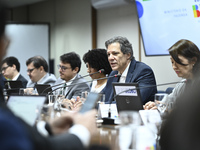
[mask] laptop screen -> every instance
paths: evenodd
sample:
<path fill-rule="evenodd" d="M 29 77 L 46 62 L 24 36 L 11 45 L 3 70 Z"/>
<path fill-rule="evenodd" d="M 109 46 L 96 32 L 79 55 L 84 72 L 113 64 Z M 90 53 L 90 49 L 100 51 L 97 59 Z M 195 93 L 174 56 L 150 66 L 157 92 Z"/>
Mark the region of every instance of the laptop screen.
<path fill-rule="evenodd" d="M 7 95 L 18 95 L 19 93 L 19 89 L 22 88 L 23 88 L 22 83 L 22 81 L 17 81 L 19 80 L 15 81 L 11 81 L 8 80 L 4 81 L 5 90 L 6 88 L 7 90 Z"/>
<path fill-rule="evenodd" d="M 14 114 L 22 119 L 30 125 L 34 125 L 38 116 L 38 113 L 42 107 L 46 99 L 46 97 L 44 96 L 16 96 L 12 95 L 14 96 L 10 96 L 8 100 L 7 105 Z"/>
<path fill-rule="evenodd" d="M 138 83 L 112 83 L 114 91 L 114 98 L 115 98 L 118 111 L 119 112 L 125 110 L 136 110 L 134 111 L 142 110 L 143 108 L 140 92 L 140 91 L 138 87 Z"/>
<path fill-rule="evenodd" d="M 52 91 L 52 90 L 51 86 L 48 84 L 36 84 L 35 87 L 36 88 L 39 95 L 44 95 L 49 94 L 47 93 Z"/>

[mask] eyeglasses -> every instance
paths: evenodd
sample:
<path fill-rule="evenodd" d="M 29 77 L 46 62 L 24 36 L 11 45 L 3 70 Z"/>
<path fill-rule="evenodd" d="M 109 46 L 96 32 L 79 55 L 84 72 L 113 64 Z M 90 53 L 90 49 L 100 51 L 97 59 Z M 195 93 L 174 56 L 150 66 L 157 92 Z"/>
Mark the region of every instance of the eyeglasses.
<path fill-rule="evenodd" d="M 33 69 L 28 69 L 27 72 L 30 73 L 36 68 L 31 68 Z"/>
<path fill-rule="evenodd" d="M 1 72 L 5 71 L 8 67 L 11 67 L 9 66 L 5 66 L 7 67 L 3 67 L 1 70 Z"/>
<path fill-rule="evenodd" d="M 71 69 L 71 67 L 67 67 L 59 65 L 57 65 L 58 69 L 61 69 L 61 71 L 64 71 L 68 69 Z"/>

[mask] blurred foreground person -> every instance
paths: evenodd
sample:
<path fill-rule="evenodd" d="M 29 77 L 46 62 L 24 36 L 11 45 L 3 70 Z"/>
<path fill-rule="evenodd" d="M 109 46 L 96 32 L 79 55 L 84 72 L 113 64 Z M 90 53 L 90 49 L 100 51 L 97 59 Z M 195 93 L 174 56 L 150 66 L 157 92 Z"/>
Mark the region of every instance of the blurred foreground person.
<path fill-rule="evenodd" d="M 46 123 L 44 130 L 49 131 L 47 132 L 53 136 L 48 136 L 46 137 L 40 134 L 36 128 L 32 127 L 27 124 L 22 120 L 14 115 L 5 104 L 3 94 L 1 88 L 0 93 L 0 149 L 5 150 L 13 150 L 11 149 L 18 150 L 62 150 L 85 149 L 88 145 L 90 141 L 90 138 L 95 131 L 96 131 L 96 127 L 95 118 L 96 111 L 91 111 L 84 114 L 67 114 L 53 122 L 48 125 Z M 7 39 L 5 34 L 6 14 L 6 9 L 0 0 L 0 61 L 2 61 L 2 58 L 5 56 L 8 43 L 8 39 Z M 35 71 L 39 69 L 36 68 Z"/>
<path fill-rule="evenodd" d="M 187 85 L 186 88 L 185 92 L 181 94 L 181 96 L 176 100 L 177 104 L 173 111 L 170 114 L 167 119 L 163 122 L 160 135 L 161 135 L 160 141 L 160 145 L 162 150 L 199 150 L 200 145 L 199 140 L 200 142 L 200 116 L 199 118 L 200 110 L 199 108 L 200 104 L 200 91 L 199 93 L 200 86 L 200 82 L 199 78 L 194 80 L 196 81 L 191 85 Z"/>

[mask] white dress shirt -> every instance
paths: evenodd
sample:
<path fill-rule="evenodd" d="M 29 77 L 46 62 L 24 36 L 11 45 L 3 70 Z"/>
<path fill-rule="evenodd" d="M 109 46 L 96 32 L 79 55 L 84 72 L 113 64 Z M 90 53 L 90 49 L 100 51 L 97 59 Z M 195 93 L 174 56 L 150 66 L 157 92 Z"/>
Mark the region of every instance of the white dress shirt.
<path fill-rule="evenodd" d="M 90 92 L 100 93 L 106 85 L 107 82 L 106 82 L 101 86 L 97 88 L 94 87 L 97 85 L 97 80 L 95 80 L 92 82 L 92 86 Z"/>
<path fill-rule="evenodd" d="M 20 74 L 19 72 L 12 80 L 12 81 L 16 81 Z"/>
<path fill-rule="evenodd" d="M 130 62 L 122 74 L 119 81 L 121 83 L 125 83 L 128 72 L 130 64 Z"/>

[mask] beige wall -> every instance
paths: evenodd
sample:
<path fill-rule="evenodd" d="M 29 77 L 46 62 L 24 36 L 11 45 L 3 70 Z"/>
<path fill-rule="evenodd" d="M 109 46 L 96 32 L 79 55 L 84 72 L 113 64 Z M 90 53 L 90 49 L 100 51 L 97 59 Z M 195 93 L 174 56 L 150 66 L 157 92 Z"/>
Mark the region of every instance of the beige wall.
<path fill-rule="evenodd" d="M 85 52 L 92 47 L 91 11 L 91 7 L 90 0 L 51 0 L 28 6 L 30 7 L 23 7 L 15 9 L 14 10 L 13 20 L 19 21 L 42 22 L 50 22 L 51 28 L 51 55 L 50 57 L 55 59 L 56 66 L 59 62 L 59 56 L 64 53 L 72 51 L 75 51 L 82 57 Z M 106 40 L 116 35 L 126 36 L 130 41 L 133 45 L 134 51 L 134 55 L 138 61 L 139 59 L 139 40 L 138 21 L 134 4 L 130 4 L 123 6 L 103 9 L 97 10 L 97 47 L 101 48 L 105 48 L 104 44 Z M 157 84 L 159 84 L 181 80 L 176 75 L 172 69 L 170 60 L 168 56 L 145 57 L 143 47 L 141 50 L 141 60 L 150 66 L 153 70 L 156 76 Z M 86 68 L 83 62 L 81 74 L 86 74 Z M 166 89 L 167 86 L 161 86 L 157 88 L 160 90 Z M 56 73 L 57 78 L 59 73 Z M 168 85 L 173 86 L 175 85 Z"/>
<path fill-rule="evenodd" d="M 63 54 L 69 52 L 74 51 L 79 54 L 82 60 L 82 55 L 92 47 L 91 18 L 91 9 L 90 0 L 55 0 L 57 1 L 51 0 L 53 1 L 47 1 L 35 4 L 27 7 L 23 7 L 17 8 L 13 10 L 13 21 L 22 22 L 38 23 L 42 22 L 46 22 L 50 23 L 50 58 L 55 60 L 55 73 L 58 78 L 59 76 L 56 65 L 59 64 L 59 57 Z M 86 68 L 84 63 L 82 63 L 82 68 L 80 74 L 86 74 L 87 72 Z"/>

